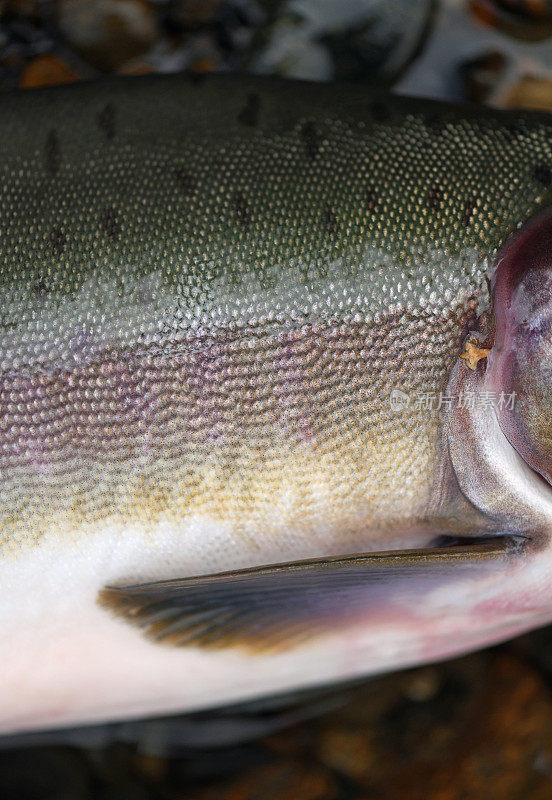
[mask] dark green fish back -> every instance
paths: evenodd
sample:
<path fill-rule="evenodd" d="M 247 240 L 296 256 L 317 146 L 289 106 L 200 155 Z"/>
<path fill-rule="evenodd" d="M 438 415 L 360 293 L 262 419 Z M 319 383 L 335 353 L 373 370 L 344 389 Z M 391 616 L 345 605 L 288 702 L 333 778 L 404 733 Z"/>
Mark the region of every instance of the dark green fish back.
<path fill-rule="evenodd" d="M 125 277 L 157 273 L 166 284 L 178 286 L 193 315 L 196 309 L 193 286 L 206 288 L 217 277 L 236 284 L 246 275 L 254 275 L 261 287 L 273 287 L 291 270 L 307 283 L 324 276 L 332 260 L 339 259 L 342 271 L 364 276 L 379 266 L 366 260 L 367 247 L 379 248 L 407 267 L 430 249 L 443 248 L 447 256 L 460 254 L 470 245 L 487 254 L 552 192 L 552 136 L 548 118 L 528 113 L 515 116 L 497 112 L 461 111 L 442 105 L 375 95 L 359 87 L 329 87 L 258 79 L 194 78 L 172 76 L 5 95 L 0 123 L 2 191 L 1 281 L 6 288 L 15 285 L 41 295 L 74 293 L 98 267 L 109 272 L 125 295 Z M 429 268 L 425 279 L 442 288 Z"/>

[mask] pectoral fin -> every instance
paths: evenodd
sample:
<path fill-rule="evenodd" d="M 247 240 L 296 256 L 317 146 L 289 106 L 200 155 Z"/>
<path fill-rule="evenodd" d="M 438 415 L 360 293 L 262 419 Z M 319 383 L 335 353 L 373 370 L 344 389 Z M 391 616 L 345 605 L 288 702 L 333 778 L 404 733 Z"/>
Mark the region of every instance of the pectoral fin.
<path fill-rule="evenodd" d="M 142 628 L 155 640 L 179 646 L 189 645 L 219 649 L 239 646 L 256 651 L 287 649 L 304 640 L 327 633 L 348 622 L 403 604 L 411 606 L 422 593 L 447 580 L 480 578 L 480 569 L 498 569 L 524 547 L 519 538 L 502 535 L 452 545 L 419 550 L 389 551 L 287 563 L 204 576 L 117 587 L 107 587 L 99 595 L 100 604 L 119 616 Z"/>

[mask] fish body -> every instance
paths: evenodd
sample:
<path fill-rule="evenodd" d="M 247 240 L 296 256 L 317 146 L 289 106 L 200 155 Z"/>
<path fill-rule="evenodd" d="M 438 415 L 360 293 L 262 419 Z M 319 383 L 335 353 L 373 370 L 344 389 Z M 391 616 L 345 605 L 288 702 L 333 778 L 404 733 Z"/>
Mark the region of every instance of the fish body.
<path fill-rule="evenodd" d="M 0 697 L 0 726 L 8 731 L 199 708 L 440 658 L 498 640 L 552 619 L 548 531 L 552 518 L 551 490 L 506 435 L 495 403 L 511 403 L 515 387 L 502 385 L 493 337 L 500 310 L 493 305 L 491 287 L 517 228 L 544 213 L 552 195 L 552 120 L 545 115 L 468 109 L 384 95 L 362 87 L 337 87 L 250 78 L 162 76 L 9 94 L 2 97 L 0 228 L 0 650 L 4 676 Z"/>

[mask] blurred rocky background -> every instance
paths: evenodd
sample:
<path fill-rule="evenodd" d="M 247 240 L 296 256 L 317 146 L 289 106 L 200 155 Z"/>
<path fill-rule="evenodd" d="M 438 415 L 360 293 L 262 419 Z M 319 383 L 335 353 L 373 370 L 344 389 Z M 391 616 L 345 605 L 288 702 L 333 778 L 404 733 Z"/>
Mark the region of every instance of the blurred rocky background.
<path fill-rule="evenodd" d="M 245 71 L 316 80 L 377 81 L 405 93 L 507 106 L 549 107 L 552 102 L 552 0 L 0 0 L 0 88 L 32 87 L 96 77 L 110 73 L 133 74 L 189 69 L 199 71 Z"/>
<path fill-rule="evenodd" d="M 0 747 L 0 800 L 380 800 L 480 800 L 549 800 L 552 796 L 552 630 L 543 630 L 494 649 L 442 664 L 390 675 L 353 686 L 335 687 L 306 695 L 215 712 L 12 739 Z M 507 107 L 530 107 L 552 110 L 552 0 L 0 0 L 0 89 L 28 88 L 119 74 L 177 71 L 245 71 L 310 79 L 383 84 L 398 92 Z"/>

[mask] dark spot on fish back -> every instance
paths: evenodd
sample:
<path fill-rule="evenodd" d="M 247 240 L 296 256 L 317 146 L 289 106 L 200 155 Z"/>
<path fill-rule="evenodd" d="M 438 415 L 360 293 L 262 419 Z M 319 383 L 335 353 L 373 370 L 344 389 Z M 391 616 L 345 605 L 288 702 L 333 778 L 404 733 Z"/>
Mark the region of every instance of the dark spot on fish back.
<path fill-rule="evenodd" d="M 319 146 L 318 136 L 315 124 L 311 121 L 306 121 L 302 127 L 301 134 L 305 147 L 306 152 L 308 157 L 313 161 L 316 157 L 318 152 Z"/>
<path fill-rule="evenodd" d="M 193 177 L 189 173 L 182 169 L 174 169 L 174 177 L 175 177 L 180 189 L 185 196 L 190 196 L 194 191 L 196 187 L 196 183 Z"/>
<path fill-rule="evenodd" d="M 53 177 L 57 174 L 60 166 L 60 149 L 59 140 L 56 132 L 53 128 L 48 134 L 45 145 L 45 164 L 47 172 Z"/>
<path fill-rule="evenodd" d="M 444 193 L 441 187 L 436 183 L 431 189 L 428 196 L 428 204 L 434 211 L 438 210 L 442 203 L 444 198 Z"/>
<path fill-rule="evenodd" d="M 471 222 L 476 209 L 476 198 L 472 197 L 468 197 L 465 202 L 463 208 L 462 218 L 465 225 L 469 225 Z"/>
<path fill-rule="evenodd" d="M 376 193 L 372 187 L 368 186 L 365 192 L 365 199 L 369 210 L 373 213 L 377 212 L 379 207 L 378 199 Z"/>
<path fill-rule="evenodd" d="M 242 194 L 238 192 L 234 196 L 234 207 L 235 207 L 239 224 L 243 227 L 248 227 L 250 220 L 250 214 L 247 202 L 245 198 Z"/>
<path fill-rule="evenodd" d="M 538 163 L 534 168 L 533 173 L 534 179 L 544 187 L 548 187 L 552 182 L 552 172 L 549 166 L 543 163 Z"/>
<path fill-rule="evenodd" d="M 337 232 L 338 223 L 337 218 L 330 204 L 328 202 L 324 208 L 322 218 L 324 227 L 331 236 L 335 236 Z"/>
<path fill-rule="evenodd" d="M 99 128 L 105 135 L 107 139 L 113 139 L 115 135 L 115 111 L 113 106 L 109 102 L 97 116 L 97 120 Z"/>
<path fill-rule="evenodd" d="M 43 297 L 47 295 L 49 291 L 48 287 L 43 277 L 41 277 L 33 286 L 33 291 L 35 295 Z"/>
<path fill-rule="evenodd" d="M 58 257 L 63 254 L 66 242 L 66 236 L 63 230 L 60 226 L 56 226 L 51 230 L 49 239 L 53 255 Z"/>
<path fill-rule="evenodd" d="M 100 223 L 102 228 L 112 241 L 117 241 L 120 234 L 120 227 L 116 210 L 111 206 L 104 210 Z"/>
<path fill-rule="evenodd" d="M 251 127 L 255 127 L 257 124 L 261 104 L 259 95 L 255 93 L 249 93 L 247 97 L 246 103 L 242 110 L 239 113 L 237 119 L 242 124 Z"/>

